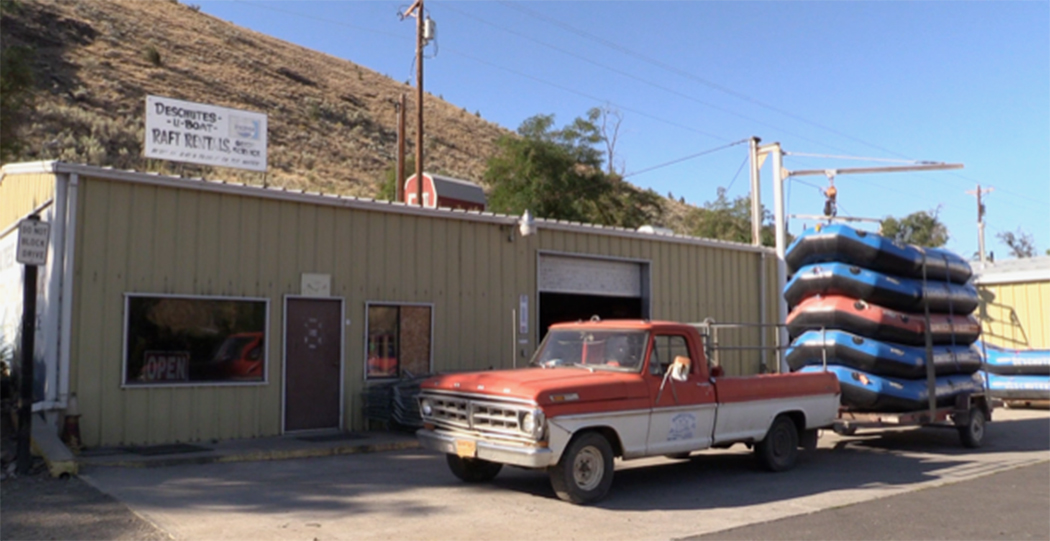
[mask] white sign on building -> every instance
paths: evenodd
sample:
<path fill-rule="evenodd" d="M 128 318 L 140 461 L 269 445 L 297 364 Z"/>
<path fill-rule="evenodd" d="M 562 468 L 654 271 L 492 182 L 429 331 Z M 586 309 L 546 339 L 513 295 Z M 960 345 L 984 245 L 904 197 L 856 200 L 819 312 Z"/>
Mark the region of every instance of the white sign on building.
<path fill-rule="evenodd" d="M 16 259 L 18 263 L 22 264 L 38 266 L 46 265 L 48 250 L 48 241 L 51 224 L 37 220 L 25 219 L 20 222 L 18 232 L 18 243 Z"/>
<path fill-rule="evenodd" d="M 264 172 L 267 168 L 267 116 L 263 114 L 155 96 L 147 96 L 146 104 L 145 157 L 207 165 L 238 168 Z"/>

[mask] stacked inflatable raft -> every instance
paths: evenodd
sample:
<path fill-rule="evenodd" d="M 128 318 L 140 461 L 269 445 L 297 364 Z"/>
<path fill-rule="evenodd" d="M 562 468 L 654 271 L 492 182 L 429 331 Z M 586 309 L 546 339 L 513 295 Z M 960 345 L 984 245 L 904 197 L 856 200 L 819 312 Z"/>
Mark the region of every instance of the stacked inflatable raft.
<path fill-rule="evenodd" d="M 1033 349 L 1023 350 L 1000 348 L 984 343 L 983 348 L 986 356 L 983 375 L 986 379 L 988 390 L 992 396 L 1009 400 L 1050 400 L 1050 350 Z"/>
<path fill-rule="evenodd" d="M 976 289 L 966 283 L 972 274 L 968 262 L 948 251 L 896 244 L 885 237 L 838 224 L 807 230 L 790 246 L 785 258 L 792 276 L 783 293 L 791 308 L 787 322 L 792 341 L 785 358 L 792 371 L 831 371 L 837 375 L 842 389 L 842 405 L 858 411 L 899 412 L 928 408 L 927 364 L 932 364 L 936 377 L 935 393 L 938 406 L 951 406 L 958 395 L 983 391 L 981 352 L 974 344 L 980 333 L 980 325 L 971 314 L 979 304 Z M 925 347 L 927 333 L 933 342 L 932 357 Z M 927 306 L 930 312 L 928 329 L 925 314 Z"/>

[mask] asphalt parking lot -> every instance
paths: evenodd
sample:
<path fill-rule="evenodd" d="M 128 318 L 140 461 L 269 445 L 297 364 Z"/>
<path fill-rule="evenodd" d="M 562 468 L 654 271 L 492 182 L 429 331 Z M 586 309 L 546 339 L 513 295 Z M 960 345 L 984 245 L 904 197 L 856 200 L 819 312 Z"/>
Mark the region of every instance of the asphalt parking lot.
<path fill-rule="evenodd" d="M 416 450 L 284 461 L 189 465 L 142 469 L 91 467 L 82 477 L 178 539 L 280 539 L 304 537 L 315 539 L 516 539 L 554 538 L 569 539 L 679 539 L 743 528 L 779 520 L 816 520 L 825 512 L 857 504 L 989 479 L 988 491 L 1017 491 L 1015 487 L 994 484 L 997 475 L 1023 468 L 1025 480 L 1050 480 L 1050 412 L 1043 410 L 998 410 L 980 450 L 963 449 L 954 431 L 934 429 L 864 432 L 852 437 L 824 434 L 817 450 L 804 456 L 795 470 L 778 474 L 760 471 L 744 447 L 702 453 L 689 460 L 648 459 L 618 463 L 611 496 L 593 507 L 576 507 L 556 499 L 544 473 L 507 468 L 489 485 L 464 485 L 450 474 L 440 456 Z M 1044 513 L 1050 508 L 1050 497 L 1034 493 L 1020 503 Z M 961 504 L 944 501 L 940 512 L 967 519 Z M 803 538 L 781 528 L 783 539 Z M 947 538 L 974 538 L 961 532 Z M 901 526 L 887 517 L 887 526 Z"/>

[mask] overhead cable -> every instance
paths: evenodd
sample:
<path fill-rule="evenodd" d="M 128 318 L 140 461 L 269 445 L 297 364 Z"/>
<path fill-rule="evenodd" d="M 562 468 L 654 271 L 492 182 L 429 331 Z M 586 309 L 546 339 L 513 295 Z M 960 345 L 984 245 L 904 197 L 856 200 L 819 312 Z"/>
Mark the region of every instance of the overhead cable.
<path fill-rule="evenodd" d="M 710 149 L 674 160 L 636 171 L 623 175 L 623 179 L 679 163 L 734 146 L 740 144 L 745 143 L 750 141 L 750 139 L 743 139 L 731 143 Z"/>

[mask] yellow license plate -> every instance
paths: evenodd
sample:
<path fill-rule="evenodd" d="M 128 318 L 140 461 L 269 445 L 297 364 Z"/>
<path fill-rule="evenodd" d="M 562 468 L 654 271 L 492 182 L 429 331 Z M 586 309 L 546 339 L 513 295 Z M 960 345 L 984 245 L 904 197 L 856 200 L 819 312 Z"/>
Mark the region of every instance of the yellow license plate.
<path fill-rule="evenodd" d="M 468 458 L 474 458 L 476 455 L 476 442 L 469 440 L 456 440 L 456 453 L 459 457 Z"/>

